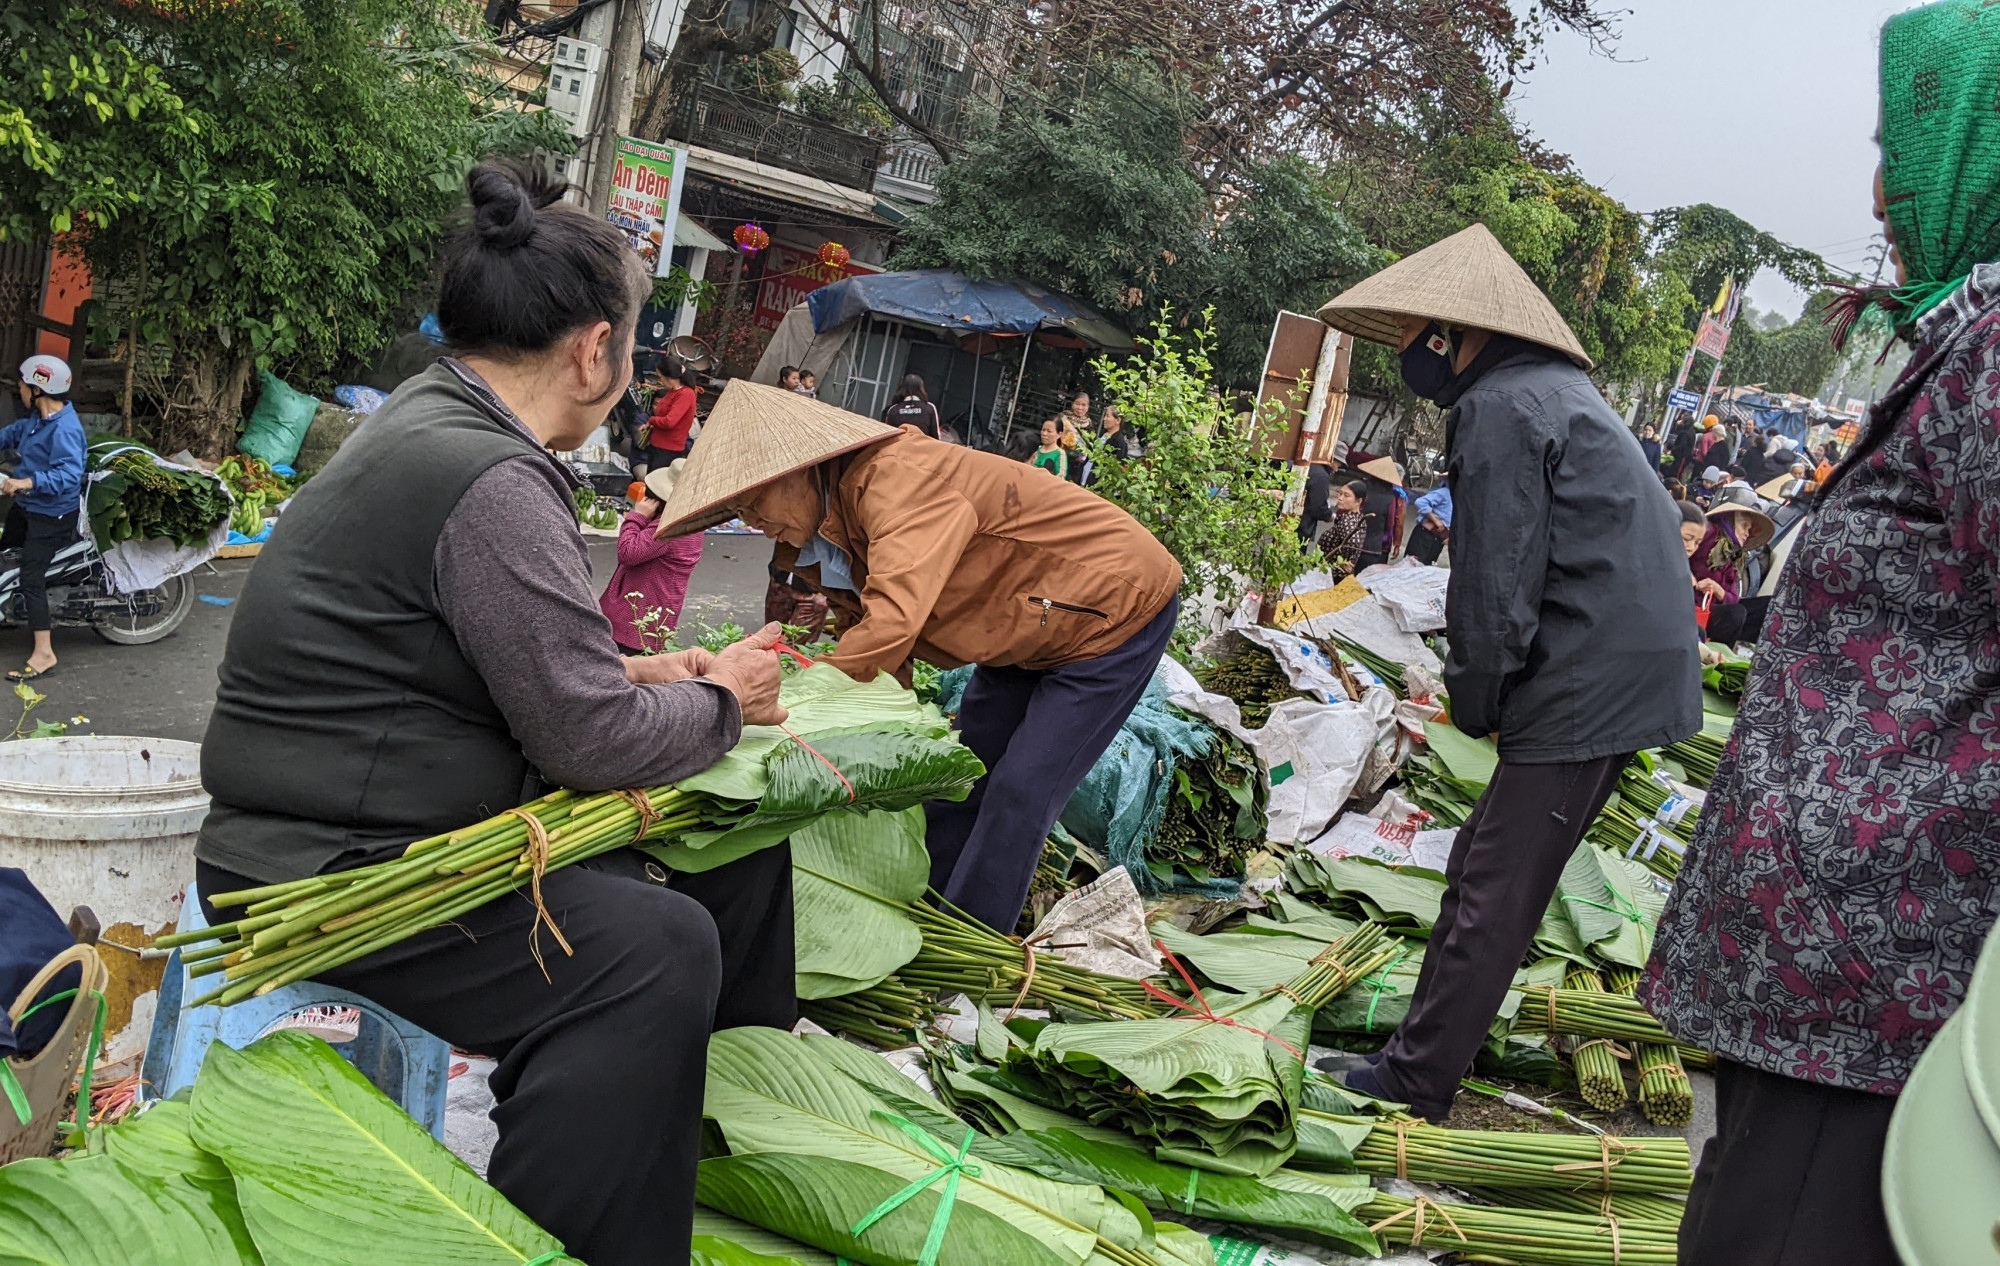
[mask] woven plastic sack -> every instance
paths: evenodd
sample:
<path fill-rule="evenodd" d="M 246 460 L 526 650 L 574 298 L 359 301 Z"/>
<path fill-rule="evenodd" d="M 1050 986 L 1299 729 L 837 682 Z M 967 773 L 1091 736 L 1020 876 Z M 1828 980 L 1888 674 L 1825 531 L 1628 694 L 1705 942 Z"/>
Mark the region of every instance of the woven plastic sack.
<path fill-rule="evenodd" d="M 320 404 L 317 399 L 296 390 L 267 370 L 259 370 L 260 396 L 238 444 L 239 452 L 274 465 L 288 465 L 296 458 Z"/>

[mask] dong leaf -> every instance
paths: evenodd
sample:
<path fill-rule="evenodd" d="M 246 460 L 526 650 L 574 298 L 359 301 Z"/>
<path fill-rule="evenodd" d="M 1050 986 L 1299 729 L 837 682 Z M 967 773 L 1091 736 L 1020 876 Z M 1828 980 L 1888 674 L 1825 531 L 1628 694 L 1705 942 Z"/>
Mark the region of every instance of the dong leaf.
<path fill-rule="evenodd" d="M 702 1161 L 697 1198 L 711 1208 L 856 1262 L 900 1266 L 916 1259 L 942 1199 L 940 1179 L 857 1235 L 852 1228 L 908 1185 L 939 1173 L 939 1150 L 949 1157 L 980 1136 L 935 1107 L 919 1114 L 946 1131 L 945 1137 L 885 1105 L 875 1074 L 850 1075 L 824 1042 L 810 1043 L 776 1030 L 747 1028 L 720 1032 L 711 1041 L 704 1113 L 719 1128 L 729 1153 Z M 1078 1266 L 1108 1244 L 1135 1254 L 1148 1240 L 1147 1225 L 1098 1187 L 1053 1181 L 991 1159 L 963 1172 L 945 1234 L 941 1266 L 1061 1263 Z M 891 1098 L 914 1097 L 897 1087 Z"/>
<path fill-rule="evenodd" d="M 189 1111 L 184 1104 L 166 1102 L 103 1133 L 104 1152 L 57 1161 L 34 1159 L 0 1167 L 0 1263 L 76 1266 L 259 1266 L 264 1260 L 252 1241 L 227 1171 L 216 1158 L 198 1149 L 189 1137 Z"/>
<path fill-rule="evenodd" d="M 294 1031 L 278 1031 L 237 1052 L 220 1043 L 211 1045 L 193 1092 L 193 1141 L 221 1159 L 232 1175 L 250 1233 L 266 1259 L 290 1266 L 315 1263 L 339 1266 L 359 1261 L 423 1261 L 429 1266 L 501 1266 L 541 1259 L 562 1246 L 460 1161 L 322 1041 Z"/>
<path fill-rule="evenodd" d="M 931 800 L 964 800 L 984 768 L 975 755 L 956 740 L 892 730 L 871 730 L 825 735 L 775 749 L 767 761 L 767 785 L 757 813 L 752 820 L 794 818 L 848 808 L 899 810 Z"/>
<path fill-rule="evenodd" d="M 1349 1212 L 1372 1197 L 1368 1185 L 1284 1191 L 1273 1181 L 1286 1172 L 1281 1169 L 1263 1181 L 1163 1163 L 1128 1142 L 1122 1146 L 1084 1138 L 1065 1129 L 1029 1131 L 1009 1136 L 1009 1141 L 1031 1159 L 1031 1168 L 1049 1176 L 1094 1183 L 1132 1194 L 1154 1208 L 1292 1233 L 1353 1252 L 1373 1256 L 1380 1250 L 1373 1234 Z M 1312 1182 L 1311 1177 L 1301 1175 L 1300 1187 Z"/>
<path fill-rule="evenodd" d="M 942 739 L 950 733 L 947 722 L 934 706 L 922 703 L 885 673 L 868 683 L 859 683 L 831 665 L 817 664 L 791 677 L 780 686 L 780 701 L 791 713 L 784 726 L 746 726 L 736 746 L 712 767 L 677 784 L 682 788 L 744 801 L 763 800 L 766 788 L 766 759 L 782 744 L 792 743 L 794 736 L 817 744 L 818 736 L 844 731 L 893 729 Z"/>
<path fill-rule="evenodd" d="M 1472 739 L 1446 721 L 1427 721 L 1425 725 L 1425 742 L 1453 781 L 1465 787 L 1482 788 L 1489 784 L 1498 765 L 1498 749 L 1491 739 Z"/>
<path fill-rule="evenodd" d="M 797 1262 L 799 1266 L 838 1266 L 836 1257 L 698 1204 L 693 1217 L 694 1243 L 697 1251 L 693 1261 L 695 1266 L 701 1266 L 700 1254 L 705 1242 L 732 1245 L 737 1251 L 764 1255 L 747 1259 L 761 1266 L 765 1260 L 781 1263 Z M 729 1259 L 718 1255 L 711 1258 L 719 1266 L 735 1266 Z"/>
<path fill-rule="evenodd" d="M 907 906 L 923 896 L 929 877 L 929 857 L 924 847 L 925 821 L 922 809 L 912 807 L 899 812 L 831 813 L 792 833 L 797 992 L 802 999 L 822 999 L 852 993 L 878 983 L 915 956 L 923 939 L 907 915 Z"/>
<path fill-rule="evenodd" d="M 756 1252 L 732 1241 L 698 1234 L 691 1240 L 689 1266 L 806 1266 L 797 1257 L 789 1255 L 779 1257 Z"/>

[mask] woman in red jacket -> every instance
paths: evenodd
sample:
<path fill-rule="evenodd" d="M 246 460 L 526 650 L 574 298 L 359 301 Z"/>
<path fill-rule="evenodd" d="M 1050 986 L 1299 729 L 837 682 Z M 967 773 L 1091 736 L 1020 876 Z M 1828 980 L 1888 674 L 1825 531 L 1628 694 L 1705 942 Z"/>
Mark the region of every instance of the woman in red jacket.
<path fill-rule="evenodd" d="M 646 470 L 664 470 L 675 460 L 687 455 L 690 445 L 689 434 L 696 417 L 697 389 L 686 383 L 688 371 L 679 357 L 668 356 L 663 359 L 660 372 L 662 388 L 656 398 L 649 424 L 649 437 L 644 468 L 634 472 L 644 479 Z"/>

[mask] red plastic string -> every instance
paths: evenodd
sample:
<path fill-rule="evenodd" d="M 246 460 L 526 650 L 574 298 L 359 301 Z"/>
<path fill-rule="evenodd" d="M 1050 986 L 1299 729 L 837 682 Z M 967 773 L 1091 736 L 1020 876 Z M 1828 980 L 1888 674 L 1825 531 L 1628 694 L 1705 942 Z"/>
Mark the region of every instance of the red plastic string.
<path fill-rule="evenodd" d="M 811 667 L 817 662 L 786 643 L 780 641 L 772 648 L 781 655 L 789 657 L 802 667 Z"/>
<path fill-rule="evenodd" d="M 850 804 L 855 803 L 858 797 L 854 787 L 845 775 L 829 760 L 784 724 L 780 723 L 779 728 L 796 743 L 819 759 L 821 763 L 831 770 L 847 789 L 850 799 Z"/>
<path fill-rule="evenodd" d="M 1193 1018 L 1238 1028 L 1276 1043 L 1301 1060 L 1305 1057 L 1297 1048 L 1270 1033 L 1242 1023 L 1230 1017 L 1221 1016 L 1214 1012 L 1186 969 L 1173 953 L 1159 940 L 1154 940 L 1155 947 L 1186 983 L 1194 998 L 1193 1005 L 1160 989 L 1149 981 L 1140 982 L 1146 993 L 1152 997 L 1190 1014 Z"/>

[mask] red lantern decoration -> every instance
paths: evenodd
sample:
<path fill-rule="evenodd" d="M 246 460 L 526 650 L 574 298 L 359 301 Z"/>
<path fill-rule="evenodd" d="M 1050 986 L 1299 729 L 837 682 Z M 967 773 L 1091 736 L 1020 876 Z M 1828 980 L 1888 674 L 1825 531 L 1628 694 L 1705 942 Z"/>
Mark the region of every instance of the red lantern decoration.
<path fill-rule="evenodd" d="M 733 235 L 737 247 L 747 254 L 753 254 L 770 246 L 770 236 L 766 230 L 754 223 L 744 223 L 735 229 Z"/>
<path fill-rule="evenodd" d="M 817 252 L 818 263 L 830 270 L 843 269 L 852 257 L 850 251 L 840 243 L 828 241 L 820 245 Z"/>

